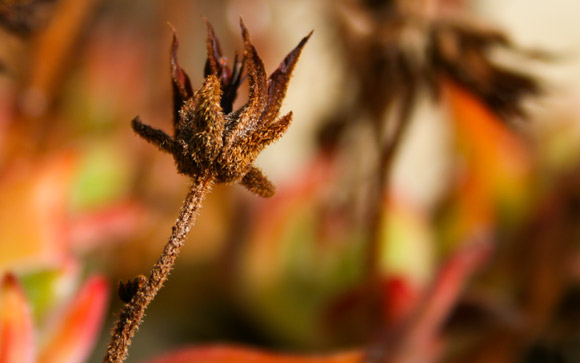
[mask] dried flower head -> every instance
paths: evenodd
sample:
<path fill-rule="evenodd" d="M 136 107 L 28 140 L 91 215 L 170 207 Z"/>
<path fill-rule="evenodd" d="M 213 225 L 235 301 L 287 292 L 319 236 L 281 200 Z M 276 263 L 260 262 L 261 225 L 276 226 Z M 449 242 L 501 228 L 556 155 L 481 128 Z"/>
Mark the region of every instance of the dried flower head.
<path fill-rule="evenodd" d="M 481 26 L 456 15 L 455 6 L 445 5 L 443 0 L 342 0 L 338 17 L 342 32 L 341 39 L 345 42 L 346 56 L 357 73 L 360 85 L 360 101 L 375 119 L 382 116 L 401 95 L 412 93 L 420 86 L 427 86 L 436 96 L 440 79 L 449 79 L 465 87 L 487 104 L 490 109 L 503 119 L 525 116 L 521 103 L 524 98 L 541 93 L 541 88 L 537 80 L 530 75 L 500 64 L 491 57 L 490 51 L 500 50 L 513 54 L 534 57 L 542 54 L 535 52 L 524 52 L 512 44 L 506 35 L 497 30 Z"/>
<path fill-rule="evenodd" d="M 46 24 L 51 14 L 56 2 L 55 0 L 4 0 L 0 2 L 0 27 L 14 34 L 21 36 L 28 36 Z"/>
<path fill-rule="evenodd" d="M 172 138 L 162 131 L 141 123 L 138 117 L 133 120 L 132 125 L 136 133 L 162 150 L 173 155 L 179 172 L 192 177 L 208 175 L 219 183 L 239 182 L 251 191 L 261 196 L 268 197 L 274 194 L 274 188 L 272 184 L 253 163 L 261 149 L 279 138 L 287 130 L 292 118 L 292 112 L 278 118 L 279 112 L 291 74 L 302 50 L 311 33 L 300 41 L 296 48 L 289 53 L 271 76 L 267 78 L 263 64 L 252 43 L 245 25 L 240 21 L 244 43 L 244 57 L 240 64 L 235 57 L 233 71 L 228 67 L 212 27 L 207 21 L 207 58 L 204 83 L 199 90 L 193 92 L 189 78 L 178 63 L 176 55 L 178 44 L 175 32 L 171 53 L 171 68 L 174 99 L 174 134 Z M 232 111 L 234 102 L 242 77 L 244 66 L 247 70 L 250 89 L 248 102 L 238 110 Z"/>

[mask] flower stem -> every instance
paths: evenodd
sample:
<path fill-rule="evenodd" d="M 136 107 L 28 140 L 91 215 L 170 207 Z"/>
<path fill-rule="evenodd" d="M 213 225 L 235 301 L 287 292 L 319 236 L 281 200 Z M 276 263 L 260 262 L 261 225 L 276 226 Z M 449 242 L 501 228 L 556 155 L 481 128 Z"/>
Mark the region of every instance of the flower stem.
<path fill-rule="evenodd" d="M 371 207 L 370 245 L 367 257 L 367 277 L 372 287 L 381 280 L 380 252 L 383 241 L 382 230 L 386 215 L 386 210 L 385 203 L 388 197 L 390 180 L 393 166 L 397 153 L 409 127 L 415 103 L 416 90 L 413 86 L 409 86 L 402 95 L 398 112 L 395 129 L 392 136 L 382 148 L 379 158 L 379 164 L 377 170 L 376 193 L 375 191 L 374 203 Z"/>
<path fill-rule="evenodd" d="M 194 222 L 204 197 L 210 190 L 213 182 L 213 175 L 207 173 L 192 179 L 192 183 L 185 199 L 178 218 L 172 229 L 172 233 L 160 257 L 154 266 L 148 279 L 141 275 L 143 282 L 132 298 L 123 308 L 111 333 L 111 338 L 103 362 L 122 362 L 128 357 L 128 350 L 132 338 L 143 319 L 146 309 L 166 281 L 173 268 L 176 259 L 187 235 Z"/>

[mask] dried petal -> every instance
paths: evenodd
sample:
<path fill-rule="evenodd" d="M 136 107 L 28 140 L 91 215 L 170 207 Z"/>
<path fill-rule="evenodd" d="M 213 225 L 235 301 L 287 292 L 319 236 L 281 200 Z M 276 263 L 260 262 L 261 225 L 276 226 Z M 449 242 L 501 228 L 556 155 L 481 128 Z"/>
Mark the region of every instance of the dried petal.
<path fill-rule="evenodd" d="M 254 132 L 251 136 L 248 143 L 248 147 L 252 148 L 258 146 L 262 148 L 277 140 L 285 133 L 289 126 L 292 120 L 292 114 L 294 113 L 290 112 L 283 116 L 277 121 L 269 124 L 261 125 L 261 128 Z"/>
<path fill-rule="evenodd" d="M 191 126 L 189 122 L 184 123 L 185 127 L 190 130 L 196 130 L 191 141 L 193 148 L 192 152 L 194 158 L 200 166 L 210 166 L 220 153 L 223 145 L 223 137 L 225 124 L 225 120 L 220 103 L 221 95 L 220 82 L 214 75 L 210 75 L 206 79 L 201 89 L 196 92 L 196 103 L 195 109 L 182 110 L 182 116 L 183 120 L 192 120 Z M 186 134 L 184 129 L 184 133 L 181 137 Z"/>
<path fill-rule="evenodd" d="M 213 28 L 207 19 L 203 19 L 206 23 L 208 33 L 206 40 L 206 45 L 208 57 L 206 63 L 204 71 L 204 78 L 211 74 L 215 75 L 220 81 L 223 94 L 220 103 L 225 115 L 233 111 L 233 103 L 237 95 L 237 91 L 241 82 L 241 78 L 244 62 L 238 65 L 238 56 L 236 52 L 233 64 L 233 71 L 228 68 L 226 59 L 223 56 L 220 45 Z"/>
<path fill-rule="evenodd" d="M 231 125 L 228 125 L 228 132 L 225 137 L 233 141 L 242 137 L 247 131 L 252 129 L 260 122 L 261 116 L 267 102 L 267 90 L 266 75 L 263 64 L 251 42 L 247 29 L 240 19 L 240 25 L 242 29 L 242 33 L 244 40 L 244 55 L 246 62 L 250 86 L 249 98 L 238 119 L 234 120 Z"/>
<path fill-rule="evenodd" d="M 164 132 L 160 130 L 154 128 L 141 122 L 138 116 L 132 120 L 132 127 L 134 131 L 147 141 L 152 144 L 158 147 L 161 151 L 169 153 L 173 153 L 174 147 L 174 142 L 172 138 Z"/>
<path fill-rule="evenodd" d="M 253 162 L 257 156 L 265 147 L 278 139 L 286 132 L 292 120 L 292 112 L 290 112 L 279 119 L 277 122 L 269 124 L 262 124 L 260 128 L 254 132 L 247 138 L 236 144 L 234 149 L 240 154 L 247 155 L 248 159 Z"/>
<path fill-rule="evenodd" d="M 227 71 L 229 70 L 225 66 L 225 62 L 222 62 L 222 53 L 219 41 L 216 36 L 213 28 L 207 19 L 204 19 L 207 29 L 206 47 L 208 56 L 204 72 L 204 78 L 211 74 L 215 75 L 220 80 L 223 74 L 226 78 L 228 76 Z M 226 72 L 224 75 L 224 70 Z"/>
<path fill-rule="evenodd" d="M 268 103 L 261 117 L 266 124 L 274 121 L 278 114 L 286 93 L 287 87 L 293 70 L 298 60 L 304 46 L 311 36 L 313 32 L 311 31 L 307 36 L 302 39 L 299 43 L 285 58 L 273 74 L 269 77 L 268 84 Z"/>
<path fill-rule="evenodd" d="M 250 191 L 262 197 L 270 198 L 274 195 L 275 191 L 275 187 L 263 174 L 261 170 L 255 166 L 251 166 L 247 173 L 243 177 L 240 182 L 244 186 Z"/>
<path fill-rule="evenodd" d="M 234 59 L 234 67 L 231 76 L 226 84 L 222 83 L 222 89 L 223 93 L 221 103 L 220 103 L 222 107 L 225 114 L 231 113 L 233 109 L 233 104 L 237 96 L 237 91 L 241 83 L 243 70 L 245 63 L 245 57 L 240 64 L 238 61 L 238 55 L 236 52 Z"/>
<path fill-rule="evenodd" d="M 184 104 L 186 100 L 193 96 L 193 91 L 189 77 L 181 67 L 178 62 L 177 53 L 179 45 L 175 29 L 170 25 L 173 33 L 173 37 L 170 54 L 170 60 L 172 81 L 173 101 L 173 121 L 175 126 L 179 120 L 179 111 Z"/>

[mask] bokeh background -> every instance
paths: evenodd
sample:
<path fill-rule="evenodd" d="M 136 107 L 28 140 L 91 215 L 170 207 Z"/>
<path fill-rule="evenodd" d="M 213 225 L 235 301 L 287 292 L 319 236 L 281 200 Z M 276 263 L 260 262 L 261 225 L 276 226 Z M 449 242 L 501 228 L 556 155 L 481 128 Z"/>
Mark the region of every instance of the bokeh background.
<path fill-rule="evenodd" d="M 344 29 L 365 30 L 365 18 L 342 8 L 345 3 L 364 8 L 376 22 L 388 22 L 369 1 L 252 0 L 184 1 L 43 0 L 2 2 L 0 16 L 0 271 L 17 275 L 34 314 L 39 346 L 50 345 L 50 327 L 90 276 L 102 277 L 102 312 L 89 361 L 100 362 L 120 302 L 115 292 L 117 282 L 148 273 L 167 240 L 188 186 L 187 178 L 176 173 L 171 157 L 134 135 L 129 121 L 138 114 L 145 123 L 169 131 L 171 127 L 171 95 L 169 70 L 170 22 L 178 32 L 180 61 L 196 89 L 202 83 L 205 60 L 205 17 L 212 23 L 227 59 L 243 50 L 238 21 L 241 15 L 269 74 L 302 37 L 314 30 L 293 75 L 281 112 L 293 111 L 294 122 L 285 137 L 264 151 L 256 162 L 279 188 L 273 200 L 262 200 L 237 185 L 217 185 L 207 198 L 168 283 L 152 304 L 131 348 L 129 362 L 143 361 L 186 346 L 221 343 L 308 354 L 365 348 L 377 336 L 371 321 L 384 319 L 387 327 L 405 326 L 408 316 L 433 317 L 412 312 L 436 294 L 441 283 L 455 292 L 447 305 L 435 314 L 436 328 L 429 330 L 438 343 L 431 356 L 454 361 L 509 350 L 486 335 L 505 338 L 514 351 L 501 356 L 539 362 L 550 354 L 571 362 L 580 357 L 580 327 L 563 326 L 561 321 L 580 322 L 577 304 L 580 279 L 579 223 L 580 176 L 580 2 L 573 0 L 507 0 L 439 1 L 467 20 L 499 28 L 522 49 L 542 50 L 547 56 L 525 57 L 496 52 L 490 56 L 515 70 L 528 72 L 542 84 L 543 94 L 523 100 L 526 116 L 511 123 L 489 114 L 473 95 L 460 91 L 432 100 L 427 91 L 421 91 L 393 164 L 379 225 L 368 224 L 366 206 L 372 202 L 376 158 L 368 113 L 356 107 L 360 87 L 350 57 Z M 369 228 L 377 228 L 381 244 L 378 259 L 386 296 L 382 309 L 367 305 L 364 292 Z M 491 251 L 482 264 L 453 266 L 455 256 L 482 234 Z M 242 106 L 248 95 L 245 81 L 235 105 Z M 334 132 L 345 123 L 357 124 L 344 133 Z M 458 275 L 445 280 L 446 267 Z M 385 125 L 393 117 L 385 112 Z"/>

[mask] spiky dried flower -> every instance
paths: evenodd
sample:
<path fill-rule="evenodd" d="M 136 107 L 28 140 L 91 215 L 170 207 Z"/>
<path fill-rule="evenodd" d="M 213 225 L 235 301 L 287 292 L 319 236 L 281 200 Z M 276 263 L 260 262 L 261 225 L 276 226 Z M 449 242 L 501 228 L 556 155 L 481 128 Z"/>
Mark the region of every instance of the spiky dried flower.
<path fill-rule="evenodd" d="M 149 142 L 173 156 L 178 172 L 191 177 L 191 186 L 170 237 L 161 256 L 154 266 L 148 278 L 141 275 L 131 282 L 119 284 L 119 296 L 126 303 L 113 329 L 104 362 L 121 362 L 126 359 L 131 339 L 143 319 L 145 310 L 167 279 L 204 198 L 213 183 L 228 183 L 239 182 L 251 191 L 261 196 L 268 197 L 274 194 L 274 186 L 253 163 L 260 151 L 283 134 L 291 122 L 292 112 L 278 118 L 278 116 L 291 74 L 302 50 L 312 33 L 305 37 L 285 58 L 273 74 L 267 79 L 263 64 L 251 42 L 248 32 L 242 21 L 240 21 L 244 43 L 244 57 L 240 64 L 235 57 L 233 70 L 229 69 L 211 25 L 206 21 L 208 30 L 207 43 L 208 58 L 206 63 L 204 84 L 194 92 L 189 78 L 179 65 L 176 54 L 178 45 L 175 30 L 170 55 L 173 96 L 173 136 L 145 124 L 136 118 L 131 122 L 134 131 Z M 244 67 L 247 68 L 250 89 L 248 102 L 238 110 L 232 110 Z"/>
<path fill-rule="evenodd" d="M 178 42 L 174 34 L 171 56 L 172 82 L 174 94 L 174 133 L 172 138 L 162 131 L 142 123 L 137 116 L 131 124 L 136 133 L 165 152 L 172 154 L 179 172 L 192 177 L 209 174 L 218 183 L 239 182 L 252 192 L 264 197 L 270 197 L 274 192 L 274 186 L 253 163 L 261 150 L 266 146 L 281 137 L 292 121 L 292 112 L 282 116 L 278 116 L 291 74 L 302 50 L 310 35 L 303 38 L 296 48 L 288 54 L 275 72 L 267 79 L 263 64 L 251 42 L 247 29 L 241 21 L 242 34 L 244 41 L 244 60 L 243 64 L 234 63 L 233 71 L 229 69 L 222 55 L 219 43 L 209 22 L 207 22 L 208 33 L 207 42 L 208 57 L 203 85 L 198 91 L 193 92 L 189 78 L 179 65 L 176 56 Z M 238 110 L 232 110 L 244 65 L 247 69 L 250 86 L 249 101 Z"/>

